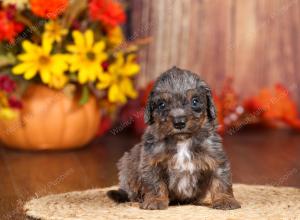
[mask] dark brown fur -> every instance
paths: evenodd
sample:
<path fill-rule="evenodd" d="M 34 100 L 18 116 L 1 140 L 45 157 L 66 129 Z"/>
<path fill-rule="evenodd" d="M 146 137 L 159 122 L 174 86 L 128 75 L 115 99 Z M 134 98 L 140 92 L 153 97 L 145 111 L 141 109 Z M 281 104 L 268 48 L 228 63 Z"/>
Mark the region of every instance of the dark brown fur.
<path fill-rule="evenodd" d="M 117 202 L 134 201 L 139 202 L 142 209 L 166 209 L 170 203 L 192 203 L 200 206 L 204 197 L 210 192 L 213 208 L 220 209 L 235 209 L 241 207 L 233 196 L 230 166 L 222 147 L 221 138 L 216 132 L 216 113 L 210 90 L 206 84 L 195 74 L 188 71 L 173 67 L 158 78 L 149 97 L 145 112 L 145 120 L 148 126 L 143 136 L 142 142 L 135 146 L 121 158 L 118 164 L 120 185 L 119 191 L 111 191 L 107 194 Z"/>

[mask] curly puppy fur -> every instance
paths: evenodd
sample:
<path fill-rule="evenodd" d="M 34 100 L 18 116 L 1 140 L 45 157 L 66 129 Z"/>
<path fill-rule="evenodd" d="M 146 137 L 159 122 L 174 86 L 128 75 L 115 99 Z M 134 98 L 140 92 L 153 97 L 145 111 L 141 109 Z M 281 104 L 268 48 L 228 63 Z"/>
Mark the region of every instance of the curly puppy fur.
<path fill-rule="evenodd" d="M 153 210 L 160 209 L 166 209 L 170 203 L 190 204 L 201 205 L 205 196 L 210 192 L 212 208 L 219 209 L 233 209 L 240 208 L 240 204 L 234 198 L 232 187 L 230 165 L 222 147 L 221 138 L 216 132 L 216 113 L 210 89 L 205 82 L 192 72 L 173 67 L 158 78 L 148 98 L 148 102 L 145 111 L 145 121 L 148 125 L 141 142 L 135 146 L 121 158 L 118 164 L 119 172 L 120 189 L 109 191 L 108 196 L 118 202 L 134 201 L 140 203 L 140 208 Z"/>

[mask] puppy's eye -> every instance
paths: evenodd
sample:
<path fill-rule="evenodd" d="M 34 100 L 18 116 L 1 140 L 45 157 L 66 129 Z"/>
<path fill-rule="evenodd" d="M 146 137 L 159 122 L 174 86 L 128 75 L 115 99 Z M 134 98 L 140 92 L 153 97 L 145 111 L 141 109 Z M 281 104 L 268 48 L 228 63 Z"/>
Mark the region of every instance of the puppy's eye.
<path fill-rule="evenodd" d="M 193 109 L 198 109 L 202 106 L 201 105 L 200 101 L 198 97 L 193 97 L 192 100 L 191 104 Z"/>
<path fill-rule="evenodd" d="M 164 101 L 160 101 L 158 104 L 158 109 L 160 110 L 164 110 L 166 107 L 166 103 Z"/>

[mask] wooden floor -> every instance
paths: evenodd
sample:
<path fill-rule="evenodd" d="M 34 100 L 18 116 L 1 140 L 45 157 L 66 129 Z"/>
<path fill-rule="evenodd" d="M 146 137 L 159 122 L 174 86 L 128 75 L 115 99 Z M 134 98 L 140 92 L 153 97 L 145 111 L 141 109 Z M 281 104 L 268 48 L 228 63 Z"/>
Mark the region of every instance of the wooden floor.
<path fill-rule="evenodd" d="M 117 183 L 117 170 L 115 164 L 122 154 L 140 140 L 128 134 L 121 134 L 115 136 L 110 134 L 98 139 L 91 143 L 88 147 L 78 150 L 59 152 L 23 152 L 4 148 L 0 148 L 0 219 L 24 219 L 21 209 L 24 202 L 30 198 L 42 196 L 48 194 L 87 189 L 98 187 L 105 187 Z M 289 186 L 300 187 L 300 134 L 286 131 L 279 131 L 247 130 L 231 136 L 225 136 L 224 141 L 225 148 L 231 161 L 233 173 L 233 178 L 234 182 L 253 184 L 266 184 L 280 186 Z"/>

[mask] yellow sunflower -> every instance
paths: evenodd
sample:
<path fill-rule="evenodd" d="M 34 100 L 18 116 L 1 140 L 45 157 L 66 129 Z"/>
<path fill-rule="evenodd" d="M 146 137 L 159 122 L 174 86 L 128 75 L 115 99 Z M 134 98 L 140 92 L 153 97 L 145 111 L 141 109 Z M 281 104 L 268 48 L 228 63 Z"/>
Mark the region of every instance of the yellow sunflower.
<path fill-rule="evenodd" d="M 105 42 L 103 41 L 94 42 L 94 35 L 91 30 L 87 30 L 84 34 L 78 31 L 73 31 L 72 36 L 73 34 L 74 44 L 67 46 L 67 50 L 71 53 L 69 60 L 71 66 L 70 69 L 73 72 L 78 71 L 78 81 L 83 84 L 89 81 L 95 81 L 98 75 L 102 73 L 103 69 L 101 65 L 102 62 L 107 59 L 107 55 L 104 51 L 105 47 Z"/>
<path fill-rule="evenodd" d="M 124 103 L 127 101 L 127 97 L 132 98 L 137 98 L 137 93 L 135 90 L 130 77 L 135 75 L 141 70 L 138 64 L 134 62 L 135 56 L 129 54 L 125 60 L 124 54 L 120 52 L 116 55 L 116 59 L 114 63 L 110 64 L 108 68 L 108 72 L 103 74 L 99 75 L 99 81 L 97 84 L 98 89 L 108 89 L 108 97 L 109 101 L 113 102 L 117 102 Z"/>
<path fill-rule="evenodd" d="M 30 42 L 26 40 L 22 43 L 22 46 L 25 51 L 24 53 L 19 55 L 18 58 L 21 62 L 21 63 L 15 66 L 12 70 L 13 74 L 19 75 L 24 74 L 24 78 L 28 80 L 35 76 L 39 73 L 43 83 L 48 84 L 50 81 L 52 76 L 61 74 L 68 69 L 68 65 L 65 57 L 63 54 L 59 54 L 51 55 L 52 43 L 49 39 L 43 38 L 42 42 L 42 46 L 39 46 Z"/>
<path fill-rule="evenodd" d="M 49 21 L 49 22 L 45 24 L 45 29 L 43 35 L 43 37 L 47 38 L 49 40 L 55 42 L 53 41 L 60 43 L 62 41 L 62 37 L 66 35 L 67 35 L 68 31 L 67 29 L 62 28 L 62 26 L 58 23 L 55 21 Z"/>
<path fill-rule="evenodd" d="M 14 110 L 10 108 L 6 107 L 2 107 L 1 109 L 0 107 L 0 117 L 1 119 L 5 119 L 9 120 L 14 119 L 17 115 L 17 111 Z"/>
<path fill-rule="evenodd" d="M 109 44 L 111 44 L 113 46 L 118 46 L 123 42 L 124 38 L 122 30 L 119 26 L 117 26 L 108 30 L 108 40 Z"/>
<path fill-rule="evenodd" d="M 69 80 L 69 78 L 63 73 L 59 74 L 53 74 L 48 84 L 50 88 L 60 89 L 64 87 L 67 83 Z"/>
<path fill-rule="evenodd" d="M 23 48 L 25 51 L 24 53 L 19 55 L 18 58 L 21 62 L 21 63 L 15 66 L 12 71 L 14 74 L 19 75 L 24 74 L 24 78 L 28 80 L 34 77 L 38 72 L 44 84 L 48 84 L 50 81 L 52 76 L 61 74 L 68 69 L 68 65 L 65 57 L 63 54 L 59 54 L 51 55 L 52 43 L 49 39 L 43 38 L 42 42 L 42 46 L 39 46 L 30 42 L 26 40 L 22 43 Z"/>

